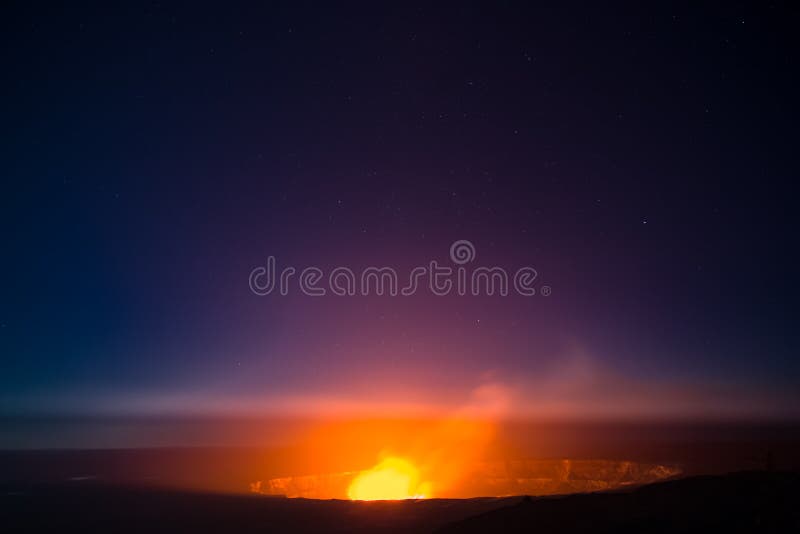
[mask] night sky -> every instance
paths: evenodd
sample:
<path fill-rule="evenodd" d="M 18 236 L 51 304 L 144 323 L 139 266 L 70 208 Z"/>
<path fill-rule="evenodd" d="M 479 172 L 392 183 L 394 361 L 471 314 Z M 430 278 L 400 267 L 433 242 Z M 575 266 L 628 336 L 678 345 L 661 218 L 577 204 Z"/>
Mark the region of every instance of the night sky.
<path fill-rule="evenodd" d="M 232 413 L 396 413 L 453 410 L 487 398 L 511 415 L 554 417 L 685 417 L 784 418 L 798 415 L 796 206 L 797 13 L 779 4 L 724 4 L 715 7 L 576 4 L 542 7 L 503 4 L 432 6 L 197 5 L 54 7 L 16 3 L 2 7 L 2 292 L 0 296 L 0 414 L 10 417 Z M 247 284 L 251 271 L 274 256 L 279 268 L 389 266 L 403 273 L 433 260 L 450 265 L 449 245 L 462 238 L 475 244 L 475 265 L 536 268 L 536 287 L 551 287 L 550 295 L 436 296 L 422 290 L 413 296 L 254 295 Z"/>

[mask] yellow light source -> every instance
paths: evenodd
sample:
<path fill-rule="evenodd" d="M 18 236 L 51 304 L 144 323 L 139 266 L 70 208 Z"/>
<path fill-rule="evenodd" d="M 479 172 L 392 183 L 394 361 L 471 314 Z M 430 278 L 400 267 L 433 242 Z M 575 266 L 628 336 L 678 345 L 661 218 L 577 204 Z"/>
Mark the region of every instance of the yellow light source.
<path fill-rule="evenodd" d="M 383 460 L 376 466 L 369 470 L 361 472 L 350 485 L 348 491 L 349 498 L 353 500 L 386 500 L 419 499 L 430 497 L 430 483 L 420 481 L 418 469 L 408 461 L 398 457 L 390 457 Z"/>

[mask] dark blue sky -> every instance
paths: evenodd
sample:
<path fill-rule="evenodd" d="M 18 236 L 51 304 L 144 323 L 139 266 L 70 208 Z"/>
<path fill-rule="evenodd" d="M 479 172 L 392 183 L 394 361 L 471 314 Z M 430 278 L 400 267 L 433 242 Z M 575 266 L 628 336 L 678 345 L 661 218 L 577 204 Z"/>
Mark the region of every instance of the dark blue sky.
<path fill-rule="evenodd" d="M 148 5 L 137 7 L 28 7 L 19 2 L 2 7 L 2 219 L 4 234 L 0 312 L 0 409 L 4 414 L 203 411 L 221 407 L 312 411 L 336 399 L 352 409 L 371 400 L 439 406 L 453 404 L 486 381 L 508 388 L 522 412 L 577 414 L 591 406 L 606 415 L 622 415 L 633 402 L 646 414 L 772 416 L 796 414 L 797 348 L 796 230 L 796 13 L 781 4 L 658 7 L 571 4 L 548 8 L 485 5 L 368 7 Z M 248 289 L 248 274 L 273 254 L 280 265 L 359 268 L 382 264 L 405 272 L 430 260 L 447 261 L 451 242 L 470 239 L 482 265 L 533 266 L 553 292 L 549 297 L 356 297 L 255 296 Z"/>

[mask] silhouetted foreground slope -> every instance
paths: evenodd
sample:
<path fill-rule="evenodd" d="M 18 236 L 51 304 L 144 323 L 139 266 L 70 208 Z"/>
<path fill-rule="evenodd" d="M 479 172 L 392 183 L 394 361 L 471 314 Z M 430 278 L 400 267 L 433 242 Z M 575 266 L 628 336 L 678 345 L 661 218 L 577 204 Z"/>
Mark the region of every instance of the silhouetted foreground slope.
<path fill-rule="evenodd" d="M 742 472 L 721 476 L 703 476 L 658 483 L 625 492 L 587 494 L 524 500 L 514 505 L 495 510 L 451 524 L 436 532 L 442 534 L 457 534 L 503 532 L 560 533 L 679 532 L 754 532 L 800 532 L 800 475 L 792 473 Z"/>
<path fill-rule="evenodd" d="M 205 494 L 149 488 L 110 486 L 91 481 L 75 481 L 56 484 L 0 486 L 0 533 L 28 532 L 203 533 L 401 533 L 533 532 L 537 533 L 612 532 L 798 532 L 800 503 L 800 475 L 787 473 L 748 472 L 714 477 L 698 477 L 655 484 L 626 492 L 589 494 L 523 500 L 519 497 L 454 500 L 435 499 L 418 501 L 372 502 L 327 501 L 240 495 Z"/>
<path fill-rule="evenodd" d="M 256 533 L 429 533 L 447 523 L 496 508 L 519 502 L 520 498 L 502 499 L 491 498 L 457 500 L 435 499 L 416 501 L 357 502 L 338 500 L 289 499 L 278 497 L 194 493 L 153 488 L 135 488 L 103 485 L 92 480 L 30 487 L 22 491 L 0 487 L 0 533 L 7 534 L 19 532 L 77 533 L 183 533 L 200 534 L 209 533 L 232 534 Z"/>

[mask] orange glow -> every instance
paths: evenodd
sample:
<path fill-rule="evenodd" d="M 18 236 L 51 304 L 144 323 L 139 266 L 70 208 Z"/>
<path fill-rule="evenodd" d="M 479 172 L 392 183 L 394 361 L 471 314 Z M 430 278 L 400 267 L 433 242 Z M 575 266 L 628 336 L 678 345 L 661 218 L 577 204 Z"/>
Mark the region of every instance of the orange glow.
<path fill-rule="evenodd" d="M 395 457 L 390 457 L 383 460 L 376 466 L 359 474 L 350 485 L 348 491 L 349 498 L 353 500 L 387 500 L 420 499 L 430 497 L 431 489 L 431 483 L 420 481 L 419 470 L 407 460 Z"/>
<path fill-rule="evenodd" d="M 593 427 L 585 432 L 557 425 L 506 423 L 507 426 L 465 412 L 447 419 L 409 420 L 381 419 L 329 421 L 315 425 L 299 438 L 294 450 L 280 451 L 266 458 L 249 490 L 260 494 L 313 499 L 347 499 L 362 501 L 525 495 L 548 495 L 618 489 L 673 477 L 681 472 L 678 466 L 598 459 L 596 450 L 608 451 L 607 437 L 597 438 Z M 624 454 L 638 454 L 637 445 L 620 451 Z M 564 450 L 571 456 L 558 456 Z"/>

